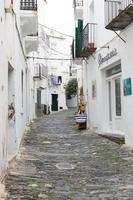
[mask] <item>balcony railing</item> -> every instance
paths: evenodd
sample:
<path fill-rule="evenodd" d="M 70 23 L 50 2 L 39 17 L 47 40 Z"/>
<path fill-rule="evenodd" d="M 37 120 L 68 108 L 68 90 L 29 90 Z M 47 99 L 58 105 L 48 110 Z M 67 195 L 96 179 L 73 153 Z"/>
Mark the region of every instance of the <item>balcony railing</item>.
<path fill-rule="evenodd" d="M 34 73 L 33 78 L 42 79 L 48 76 L 48 67 L 47 67 L 42 64 L 36 64 L 34 67 Z"/>
<path fill-rule="evenodd" d="M 73 1 L 74 7 L 82 7 L 83 5 L 83 0 L 75 0 Z"/>
<path fill-rule="evenodd" d="M 82 35 L 82 53 L 81 53 L 82 55 L 80 56 L 87 57 L 93 53 L 95 52 L 96 48 L 95 44 L 96 44 L 95 34 L 96 32 L 96 24 L 94 23 L 88 23 L 83 30 Z"/>
<path fill-rule="evenodd" d="M 113 30 L 115 31 L 124 29 L 127 26 L 133 21 L 133 0 L 105 0 L 105 25 L 107 29 Z"/>
<path fill-rule="evenodd" d="M 37 8 L 37 0 L 21 0 L 20 3 L 20 9 L 23 10 L 35 10 L 36 12 Z"/>

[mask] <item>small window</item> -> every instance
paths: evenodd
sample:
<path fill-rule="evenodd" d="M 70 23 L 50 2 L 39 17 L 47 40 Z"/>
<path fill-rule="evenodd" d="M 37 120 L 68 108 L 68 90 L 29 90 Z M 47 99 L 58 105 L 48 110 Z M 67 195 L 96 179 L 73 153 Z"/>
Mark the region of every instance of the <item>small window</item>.
<path fill-rule="evenodd" d="M 22 70 L 21 73 L 21 91 L 22 103 L 22 108 L 23 106 L 23 81 L 24 83 L 23 78 L 24 75 Z"/>
<path fill-rule="evenodd" d="M 119 78 L 115 80 L 115 103 L 116 105 L 115 104 L 116 110 L 116 116 L 121 116 L 121 79 Z"/>
<path fill-rule="evenodd" d="M 117 74 L 121 72 L 121 65 L 118 65 L 112 68 L 107 70 L 106 73 L 106 77 L 109 77 L 113 75 Z"/>

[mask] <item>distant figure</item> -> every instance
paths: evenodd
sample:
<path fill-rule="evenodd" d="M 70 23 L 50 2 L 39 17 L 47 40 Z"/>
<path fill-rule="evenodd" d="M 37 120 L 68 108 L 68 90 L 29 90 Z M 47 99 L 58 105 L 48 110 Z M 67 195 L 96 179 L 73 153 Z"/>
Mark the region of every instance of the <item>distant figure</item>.
<path fill-rule="evenodd" d="M 48 116 L 50 113 L 50 106 L 48 106 Z"/>

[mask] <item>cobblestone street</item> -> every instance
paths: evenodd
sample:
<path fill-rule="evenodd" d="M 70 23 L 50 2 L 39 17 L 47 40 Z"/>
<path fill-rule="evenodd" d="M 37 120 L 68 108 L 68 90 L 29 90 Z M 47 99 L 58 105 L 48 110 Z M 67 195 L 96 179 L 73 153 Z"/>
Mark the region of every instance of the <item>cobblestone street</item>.
<path fill-rule="evenodd" d="M 10 165 L 8 176 L 6 177 L 5 184 L 7 195 L 7 200 L 42 200 L 96 200 L 133 200 L 133 160 L 132 153 L 127 152 L 118 145 L 89 131 L 79 131 L 73 119 L 73 111 L 65 111 L 36 119 L 34 123 L 32 123 L 30 131 L 25 135 L 23 143 L 21 146 L 20 151 L 16 159 L 14 159 Z"/>

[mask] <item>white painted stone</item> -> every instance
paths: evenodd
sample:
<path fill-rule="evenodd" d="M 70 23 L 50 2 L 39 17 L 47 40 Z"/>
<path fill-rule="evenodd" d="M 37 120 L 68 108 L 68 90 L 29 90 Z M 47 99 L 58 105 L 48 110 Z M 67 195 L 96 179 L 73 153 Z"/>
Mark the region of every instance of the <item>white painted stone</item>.
<path fill-rule="evenodd" d="M 71 170 L 75 168 L 75 166 L 71 164 L 67 163 L 58 163 L 57 165 L 56 163 L 56 167 L 61 170 Z"/>

